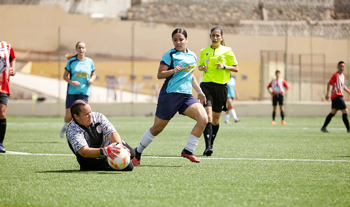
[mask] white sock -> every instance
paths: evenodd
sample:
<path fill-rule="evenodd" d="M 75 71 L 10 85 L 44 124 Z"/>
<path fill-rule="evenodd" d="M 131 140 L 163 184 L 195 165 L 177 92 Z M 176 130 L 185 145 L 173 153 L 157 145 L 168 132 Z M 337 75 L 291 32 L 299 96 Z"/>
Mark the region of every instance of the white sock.
<path fill-rule="evenodd" d="M 194 152 L 198 144 L 199 140 L 199 138 L 191 134 L 190 133 L 190 137 L 189 135 L 188 141 L 186 145 L 185 149 L 191 152 L 192 153 Z"/>
<path fill-rule="evenodd" d="M 229 111 L 234 120 L 237 120 L 238 119 L 236 113 L 234 109 L 232 109 Z"/>
<path fill-rule="evenodd" d="M 65 122 L 65 120 L 63 120 L 64 126 L 65 127 L 67 128 L 70 122 L 66 123 L 68 122 Z"/>
<path fill-rule="evenodd" d="M 226 114 L 225 117 L 225 122 L 228 122 L 230 117 L 230 114 Z"/>
<path fill-rule="evenodd" d="M 145 148 L 154 140 L 156 136 L 153 136 L 150 131 L 150 129 L 148 129 L 143 135 L 139 144 L 137 148 L 137 152 L 142 153 Z"/>

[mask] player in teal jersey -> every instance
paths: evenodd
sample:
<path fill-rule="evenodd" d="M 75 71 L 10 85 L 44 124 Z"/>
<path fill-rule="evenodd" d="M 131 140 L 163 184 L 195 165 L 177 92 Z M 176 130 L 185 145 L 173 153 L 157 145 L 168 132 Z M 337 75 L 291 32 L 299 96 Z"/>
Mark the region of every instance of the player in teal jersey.
<path fill-rule="evenodd" d="M 73 56 L 67 55 L 67 63 L 65 69 L 64 75 L 63 76 L 64 80 L 68 83 L 66 103 L 66 111 L 65 116 L 63 120 L 64 124 L 60 132 L 60 137 L 64 137 L 66 130 L 68 125 L 72 119 L 70 111 L 70 108 L 73 102 L 79 99 L 84 99 L 87 103 L 90 93 L 90 86 L 96 78 L 95 71 L 95 67 L 92 59 L 85 56 L 86 51 L 86 47 L 84 42 L 79 41 L 76 45 L 77 54 Z"/>
<path fill-rule="evenodd" d="M 141 154 L 146 147 L 153 141 L 158 134 L 160 134 L 169 122 L 172 117 L 178 112 L 187 116 L 197 121 L 189 136 L 187 144 L 183 150 L 181 156 L 188 159 L 193 162 L 201 162 L 193 153 L 199 141 L 199 138 L 207 123 L 207 116 L 203 104 L 206 100 L 205 96 L 200 87 L 193 74 L 193 72 L 197 64 L 197 59 L 195 54 L 187 48 L 187 32 L 182 28 L 176 28 L 172 34 L 172 40 L 175 48 L 168 51 L 163 55 L 158 71 L 157 77 L 160 79 L 166 78 L 159 95 L 155 118 L 153 126 L 144 133 L 138 146 L 135 150 L 135 157 L 131 160 L 135 166 L 140 165 Z M 197 91 L 201 104 L 197 99 L 192 96 L 192 87 Z"/>
<path fill-rule="evenodd" d="M 225 117 L 225 123 L 229 124 L 230 122 L 229 123 L 230 114 L 236 123 L 237 122 L 240 121 L 239 120 L 236 114 L 234 107 L 233 101 L 234 99 L 238 99 L 238 93 L 236 87 L 235 89 L 236 82 L 233 71 L 232 73 L 231 71 L 231 76 L 229 81 L 227 84 L 228 93 L 227 98 L 227 109 Z"/>

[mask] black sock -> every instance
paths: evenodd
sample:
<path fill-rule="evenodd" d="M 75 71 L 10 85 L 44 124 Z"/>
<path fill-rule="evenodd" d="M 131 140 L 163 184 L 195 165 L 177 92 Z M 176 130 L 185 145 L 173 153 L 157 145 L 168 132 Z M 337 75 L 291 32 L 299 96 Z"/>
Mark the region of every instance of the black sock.
<path fill-rule="evenodd" d="M 0 119 L 0 143 L 3 143 L 5 137 L 6 129 L 6 119 Z"/>
<path fill-rule="evenodd" d="M 332 113 L 328 113 L 330 114 L 326 117 L 326 119 L 322 128 L 326 128 L 328 124 L 329 124 L 331 120 L 334 115 Z"/>
<path fill-rule="evenodd" d="M 274 110 L 272 114 L 273 122 L 275 120 L 276 112 Z"/>
<path fill-rule="evenodd" d="M 283 121 L 284 119 L 284 111 L 280 111 L 282 112 L 280 113 Z"/>
<path fill-rule="evenodd" d="M 206 150 L 210 145 L 211 147 L 211 142 L 213 134 L 213 128 L 212 123 L 209 122 L 209 124 L 208 122 L 203 132 L 203 135 L 205 140 Z"/>
<path fill-rule="evenodd" d="M 349 126 L 348 116 L 347 118 L 348 114 L 343 114 L 342 117 L 344 123 L 348 131 L 350 129 Z"/>
<path fill-rule="evenodd" d="M 138 160 L 140 160 L 141 156 L 141 152 L 140 154 L 137 150 L 137 148 L 135 148 L 135 158 Z"/>
<path fill-rule="evenodd" d="M 213 146 L 213 143 L 216 137 L 217 133 L 219 129 L 219 125 L 218 123 L 215 127 L 213 124 L 212 129 L 213 127 L 213 133 L 211 142 L 211 146 Z"/>
<path fill-rule="evenodd" d="M 183 149 L 183 153 L 190 155 L 193 155 L 193 153 L 185 149 Z"/>

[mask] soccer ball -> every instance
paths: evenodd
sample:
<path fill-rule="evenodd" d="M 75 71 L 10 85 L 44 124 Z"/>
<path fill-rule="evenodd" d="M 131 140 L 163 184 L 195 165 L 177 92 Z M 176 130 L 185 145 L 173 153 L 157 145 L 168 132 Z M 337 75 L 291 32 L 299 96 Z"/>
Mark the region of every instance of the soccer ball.
<path fill-rule="evenodd" d="M 120 152 L 119 154 L 118 152 L 118 156 L 113 159 L 108 156 L 107 157 L 107 161 L 108 163 L 113 169 L 118 170 L 122 170 L 127 167 L 130 163 L 130 153 L 125 146 L 122 146 Z"/>

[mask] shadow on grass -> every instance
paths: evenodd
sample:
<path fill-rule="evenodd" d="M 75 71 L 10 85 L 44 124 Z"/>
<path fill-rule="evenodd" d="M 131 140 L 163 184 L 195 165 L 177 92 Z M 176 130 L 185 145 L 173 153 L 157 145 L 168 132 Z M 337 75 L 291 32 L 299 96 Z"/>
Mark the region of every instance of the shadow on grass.
<path fill-rule="evenodd" d="M 55 142 L 57 141 L 53 142 L 42 142 L 30 141 L 27 141 L 23 142 L 18 142 L 20 143 L 35 144 L 52 144 L 63 143 L 61 142 Z"/>
<path fill-rule="evenodd" d="M 175 168 L 184 167 L 182 166 L 173 166 L 159 165 L 142 165 L 142 163 L 139 167 L 138 165 L 137 168 L 142 167 L 155 167 L 170 168 Z"/>
<path fill-rule="evenodd" d="M 120 173 L 124 171 L 111 171 L 113 170 L 109 171 L 89 171 L 73 170 L 54 170 L 52 171 L 38 171 L 35 173 L 78 173 L 82 174 L 89 173 L 93 172 L 97 174 L 122 174 Z"/>
<path fill-rule="evenodd" d="M 349 157 L 350 159 L 350 155 L 346 156 L 335 156 L 338 157 Z"/>

